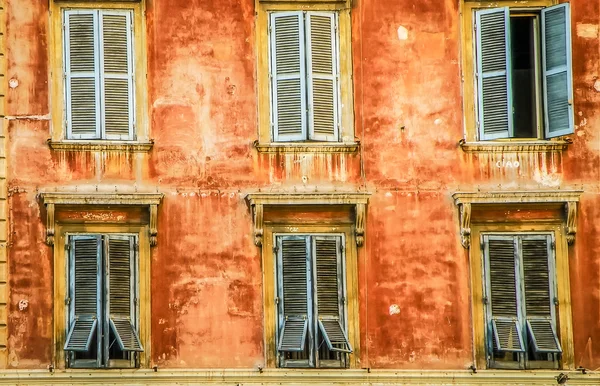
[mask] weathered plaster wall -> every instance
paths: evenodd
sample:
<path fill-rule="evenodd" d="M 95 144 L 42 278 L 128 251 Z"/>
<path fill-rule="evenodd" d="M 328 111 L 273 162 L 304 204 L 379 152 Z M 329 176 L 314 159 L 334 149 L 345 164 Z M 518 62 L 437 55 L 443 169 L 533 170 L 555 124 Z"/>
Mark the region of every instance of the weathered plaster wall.
<path fill-rule="evenodd" d="M 101 191 L 160 191 L 166 195 L 159 209 L 159 243 L 152 253 L 152 362 L 162 367 L 254 367 L 263 363 L 262 275 L 259 251 L 253 244 L 251 218 L 242 194 L 257 188 L 282 189 L 366 188 L 374 193 L 368 208 L 366 245 L 359 251 L 361 366 L 377 368 L 467 368 L 472 362 L 468 255 L 459 243 L 457 213 L 450 197 L 455 190 L 554 188 L 584 188 L 576 243 L 570 252 L 576 366 L 600 367 L 600 181 L 600 123 L 595 113 L 600 102 L 598 25 L 600 18 L 599 4 L 583 0 L 572 0 L 576 122 L 574 142 L 565 153 L 465 154 L 457 145 L 463 134 L 460 57 L 459 0 L 355 0 L 352 11 L 356 135 L 362 143 L 359 154 L 258 154 L 251 144 L 257 137 L 254 1 L 148 0 L 147 5 L 148 114 L 155 146 L 148 154 L 80 153 L 51 151 L 45 141 L 50 137 L 48 47 L 48 3 L 35 0 L 8 0 L 7 16 L 8 77 L 19 82 L 7 92 L 10 221 L 9 367 L 44 368 L 52 361 L 52 253 L 44 242 L 44 227 L 36 194 L 39 190 L 94 189 Z M 518 160 L 519 167 L 508 167 L 506 162 Z"/>

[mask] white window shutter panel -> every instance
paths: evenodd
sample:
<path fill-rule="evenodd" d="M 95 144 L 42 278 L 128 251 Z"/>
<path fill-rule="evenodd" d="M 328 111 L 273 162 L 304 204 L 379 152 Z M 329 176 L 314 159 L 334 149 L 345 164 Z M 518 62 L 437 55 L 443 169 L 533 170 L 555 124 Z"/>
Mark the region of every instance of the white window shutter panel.
<path fill-rule="evenodd" d="M 308 12 L 306 18 L 307 52 L 308 100 L 309 122 L 309 139 L 320 141 L 339 141 L 339 110 L 340 101 L 338 87 L 338 58 L 337 13 Z"/>
<path fill-rule="evenodd" d="M 271 66 L 271 84 L 272 94 L 271 107 L 274 141 L 297 141 L 306 139 L 307 118 L 306 113 L 306 75 L 303 12 L 277 12 L 270 15 L 270 44 Z"/>
<path fill-rule="evenodd" d="M 484 140 L 513 137 L 513 123 L 511 85 L 510 30 L 510 20 L 508 8 L 496 8 L 498 9 L 483 10 L 476 13 L 477 68 L 479 139 Z"/>
<path fill-rule="evenodd" d="M 73 236 L 70 242 L 70 290 L 70 316 L 69 329 L 64 347 L 65 351 L 76 351 L 85 352 L 89 351 L 98 325 L 98 320 L 100 313 L 100 294 L 101 283 L 99 274 L 100 270 L 102 247 L 100 236 Z"/>
<path fill-rule="evenodd" d="M 542 61 L 543 75 L 545 132 L 546 138 L 550 138 L 574 133 L 574 117 L 572 79 L 571 48 L 570 13 L 569 2 L 542 9 L 542 50 L 543 56 Z"/>
<path fill-rule="evenodd" d="M 103 134 L 106 139 L 125 140 L 134 139 L 134 107 L 133 54 L 132 17 L 131 11 L 100 11 L 101 61 L 102 114 L 103 118 Z"/>
<path fill-rule="evenodd" d="M 65 79 L 67 134 L 67 139 L 93 139 L 100 138 L 100 103 L 98 37 L 98 12 L 93 10 L 70 10 L 64 12 L 64 21 Z"/>
<path fill-rule="evenodd" d="M 137 288 L 135 256 L 135 245 L 136 239 L 132 236 L 110 235 L 108 239 L 108 308 L 110 326 L 117 339 L 120 349 L 124 351 L 143 351 L 136 326 L 136 310 L 135 299 L 137 292 Z"/>

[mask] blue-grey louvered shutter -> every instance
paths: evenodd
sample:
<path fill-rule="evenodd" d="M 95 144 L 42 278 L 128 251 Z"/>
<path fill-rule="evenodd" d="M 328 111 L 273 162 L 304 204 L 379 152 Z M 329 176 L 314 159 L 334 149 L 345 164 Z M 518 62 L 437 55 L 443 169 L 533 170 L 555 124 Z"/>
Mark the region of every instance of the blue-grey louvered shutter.
<path fill-rule="evenodd" d="M 489 341 L 488 349 L 503 352 L 524 352 L 524 346 L 522 336 L 522 318 L 519 301 L 519 289 L 517 269 L 517 258 L 515 242 L 515 238 L 511 236 L 484 236 L 486 277 L 486 290 L 487 304 L 486 311 L 488 324 L 487 333 Z"/>
<path fill-rule="evenodd" d="M 318 141 L 339 141 L 339 109 L 338 76 L 338 63 L 337 14 L 332 12 L 308 12 L 306 16 L 308 93 L 309 128 L 309 138 Z"/>
<path fill-rule="evenodd" d="M 137 284 L 136 269 L 135 236 L 111 235 L 108 238 L 108 308 L 110 326 L 117 339 L 120 349 L 124 351 L 143 351 L 140 341 L 137 328 L 136 311 Z"/>
<path fill-rule="evenodd" d="M 553 256 L 550 236 L 541 235 L 539 236 L 527 236 L 522 238 L 521 244 L 523 267 L 524 295 L 526 312 L 527 328 L 534 350 L 539 353 L 558 353 L 562 352 L 557 334 L 556 321 L 556 314 L 554 310 L 554 271 Z"/>
<path fill-rule="evenodd" d="M 271 88 L 272 92 L 271 109 L 274 141 L 294 141 L 305 140 L 307 136 L 306 130 L 307 126 L 306 86 L 305 42 L 304 31 L 303 12 L 275 12 L 270 15 L 270 24 Z"/>
<path fill-rule="evenodd" d="M 510 26 L 509 8 L 498 8 L 494 9 L 477 11 L 476 16 L 477 64 L 479 140 L 486 140 L 513 137 L 513 121 L 511 87 Z"/>
<path fill-rule="evenodd" d="M 101 283 L 100 277 L 102 246 L 100 235 L 85 236 L 72 236 L 69 242 L 69 285 L 70 299 L 69 310 L 70 318 L 69 329 L 64 349 L 68 351 L 76 351 L 85 352 L 89 351 L 95 332 L 98 327 L 98 319 L 101 312 L 99 298 Z"/>
<path fill-rule="evenodd" d="M 542 9 L 542 47 L 543 57 L 542 61 L 544 92 L 544 106 L 545 132 L 546 138 L 550 138 L 573 133 L 574 129 L 574 119 L 572 77 L 571 52 L 570 9 L 568 3 L 558 5 Z"/>
<path fill-rule="evenodd" d="M 133 139 L 134 133 L 134 109 L 133 56 L 132 15 L 131 11 L 102 10 L 99 15 L 101 44 L 101 67 L 100 72 L 101 76 L 103 127 L 104 135 L 106 139 L 124 140 Z"/>
<path fill-rule="evenodd" d="M 319 330 L 329 349 L 333 351 L 352 352 L 346 329 L 345 316 L 345 302 L 342 263 L 342 238 L 338 236 L 313 236 L 313 255 L 315 259 L 316 273 L 315 277 L 316 283 L 316 305 Z"/>
<path fill-rule="evenodd" d="M 100 101 L 98 40 L 98 12 L 93 10 L 69 10 L 64 12 L 64 38 L 65 62 L 64 66 L 65 78 L 67 132 L 67 139 L 99 139 L 101 135 L 100 116 L 101 118 Z"/>
<path fill-rule="evenodd" d="M 304 351 L 307 338 L 309 314 L 308 306 L 310 302 L 310 282 L 309 278 L 310 272 L 309 254 L 307 238 L 303 236 L 282 236 L 277 238 L 278 252 L 279 324 L 278 351 Z"/>

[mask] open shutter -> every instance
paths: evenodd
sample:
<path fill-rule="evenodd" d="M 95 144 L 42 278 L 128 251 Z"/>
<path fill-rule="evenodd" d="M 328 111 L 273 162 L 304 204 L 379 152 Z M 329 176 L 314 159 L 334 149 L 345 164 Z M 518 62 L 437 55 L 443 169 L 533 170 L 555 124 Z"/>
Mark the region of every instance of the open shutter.
<path fill-rule="evenodd" d="M 547 138 L 570 134 L 574 132 L 574 120 L 572 78 L 571 53 L 570 12 L 569 3 L 558 5 L 542 9 L 542 36 L 544 100 L 545 132 Z"/>
<path fill-rule="evenodd" d="M 344 293 L 341 252 L 341 237 L 319 236 L 314 236 L 313 251 L 316 261 L 316 298 L 319 329 L 330 351 L 352 352 L 345 328 L 344 317 L 345 313 L 344 308 Z"/>
<path fill-rule="evenodd" d="M 310 140 L 327 141 L 337 141 L 339 137 L 339 114 L 338 110 L 339 102 L 338 88 L 337 31 L 336 26 L 337 22 L 335 13 L 308 12 L 306 17 L 308 76 L 308 103 L 310 136 Z"/>
<path fill-rule="evenodd" d="M 509 352 L 524 352 L 524 346 L 520 328 L 517 286 L 515 247 L 515 238 L 510 236 L 485 236 L 486 270 L 487 291 L 488 303 L 487 307 L 488 321 L 492 324 L 488 330 L 493 339 L 492 345 L 495 350 Z"/>
<path fill-rule="evenodd" d="M 548 236 L 531 236 L 523 238 L 521 242 L 523 265 L 524 287 L 527 327 L 536 352 L 553 353 L 560 353 L 561 349 L 556 331 L 554 307 L 553 302 L 554 293 L 553 266 L 551 257 L 551 241 Z"/>
<path fill-rule="evenodd" d="M 122 140 L 133 139 L 134 112 L 133 101 L 133 81 L 132 16 L 130 11 L 100 11 L 101 32 L 101 75 L 104 133 L 106 138 Z"/>
<path fill-rule="evenodd" d="M 99 302 L 100 274 L 99 276 L 101 257 L 101 243 L 100 236 L 73 236 L 70 241 L 70 325 L 64 349 L 68 351 L 78 351 L 85 352 L 89 351 L 96 330 L 98 326 Z"/>
<path fill-rule="evenodd" d="M 498 8 L 496 9 L 484 10 L 476 12 L 477 66 L 478 96 L 478 115 L 480 140 L 486 140 L 513 137 L 513 123 L 511 85 L 510 31 L 509 8 Z"/>
<path fill-rule="evenodd" d="M 135 324 L 136 317 L 135 308 L 135 299 L 137 291 L 137 282 L 135 273 L 136 269 L 135 260 L 135 237 L 130 236 L 110 235 L 108 238 L 108 307 L 110 326 L 118 342 L 120 349 L 124 351 L 143 351 Z"/>
<path fill-rule="evenodd" d="M 296 141 L 306 139 L 306 74 L 304 40 L 303 12 L 277 12 L 270 15 L 270 41 L 272 92 L 272 122 L 274 129 L 274 141 Z"/>
<path fill-rule="evenodd" d="M 91 10 L 73 10 L 64 12 L 65 83 L 66 103 L 67 137 L 71 139 L 87 139 L 100 138 L 100 104 L 99 81 L 98 38 L 97 28 L 98 22 L 98 12 Z"/>
<path fill-rule="evenodd" d="M 278 346 L 278 351 L 304 351 L 308 326 L 309 313 L 308 315 L 309 294 L 308 279 L 309 271 L 307 241 L 306 237 L 292 236 L 283 236 L 278 238 L 278 250 L 280 290 L 280 330 Z"/>

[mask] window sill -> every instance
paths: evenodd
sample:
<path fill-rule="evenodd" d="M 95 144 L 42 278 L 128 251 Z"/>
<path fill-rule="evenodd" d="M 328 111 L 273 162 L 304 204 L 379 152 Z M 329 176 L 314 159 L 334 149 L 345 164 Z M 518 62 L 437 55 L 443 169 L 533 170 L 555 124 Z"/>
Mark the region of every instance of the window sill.
<path fill-rule="evenodd" d="M 354 153 L 358 151 L 360 144 L 359 142 L 352 142 L 348 143 L 344 142 L 318 142 L 310 143 L 312 142 L 289 143 L 259 143 L 255 140 L 254 146 L 259 153 Z"/>
<path fill-rule="evenodd" d="M 153 141 L 146 142 L 128 141 L 92 141 L 88 140 L 76 141 L 54 141 L 49 138 L 48 143 L 49 147 L 53 150 L 66 151 L 109 151 L 132 152 L 149 152 L 153 146 Z"/>
<path fill-rule="evenodd" d="M 463 139 L 459 141 L 459 145 L 465 153 L 473 153 L 484 152 L 489 153 L 518 152 L 561 152 L 567 149 L 568 145 L 572 143 L 572 141 L 569 137 L 563 140 L 535 140 L 513 141 L 487 141 L 467 142 Z"/>

